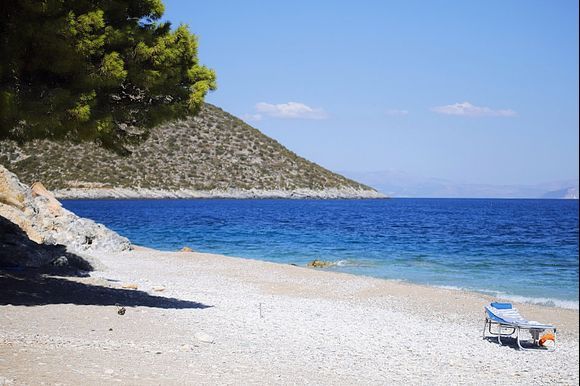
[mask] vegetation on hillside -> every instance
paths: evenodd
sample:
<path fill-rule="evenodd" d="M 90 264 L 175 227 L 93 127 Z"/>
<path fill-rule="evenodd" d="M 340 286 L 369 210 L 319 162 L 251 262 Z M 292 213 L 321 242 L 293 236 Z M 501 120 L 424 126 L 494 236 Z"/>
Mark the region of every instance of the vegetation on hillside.
<path fill-rule="evenodd" d="M 237 118 L 212 105 L 205 104 L 198 116 L 160 126 L 152 130 L 148 139 L 142 144 L 134 148 L 129 156 L 122 156 L 90 143 L 78 143 L 44 140 L 37 140 L 20 146 L 14 141 L 0 141 L 0 162 L 19 176 L 22 181 L 29 184 L 35 181 L 41 181 L 50 189 L 61 189 L 71 187 L 103 187 L 154 188 L 167 190 L 188 189 L 201 190 L 222 189 L 238 189 L 291 190 L 305 188 L 316 189 L 352 187 L 365 189 L 369 188 L 331 172 L 297 155 Z"/>

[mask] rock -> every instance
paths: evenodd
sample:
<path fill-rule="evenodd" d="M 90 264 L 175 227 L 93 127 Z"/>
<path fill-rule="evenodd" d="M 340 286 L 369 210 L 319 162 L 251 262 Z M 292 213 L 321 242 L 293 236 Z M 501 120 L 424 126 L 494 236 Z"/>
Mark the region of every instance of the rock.
<path fill-rule="evenodd" d="M 79 253 L 96 251 L 103 252 L 118 252 L 131 249 L 131 244 L 128 239 L 91 220 L 79 217 L 62 207 L 59 201 L 40 183 L 36 183 L 30 188 L 20 182 L 16 176 L 0 164 L 0 216 L 12 223 L 22 230 L 30 240 L 37 244 L 46 245 L 59 245 L 66 246 L 66 251 L 73 253 Z M 26 258 L 21 252 L 20 257 L 23 266 L 39 266 L 49 264 L 58 256 L 48 255 L 43 258 L 39 256 L 31 260 Z M 7 238 L 13 238 L 15 234 L 14 230 L 9 230 L 9 235 L 0 232 L 0 243 Z M 3 222 L 2 227 L 7 229 L 11 226 Z M 25 247 L 26 242 L 20 242 L 20 249 Z"/>
<path fill-rule="evenodd" d="M 203 332 L 198 332 L 193 336 L 199 341 L 205 343 L 214 343 L 214 338 L 207 334 Z"/>
<path fill-rule="evenodd" d="M 335 262 L 320 260 L 314 260 L 307 263 L 308 268 L 309 267 L 318 268 L 327 268 L 336 265 L 336 263 Z"/>
<path fill-rule="evenodd" d="M 60 256 L 53 261 L 52 264 L 53 265 L 57 267 L 65 267 L 69 265 L 69 262 L 66 256 Z"/>
<path fill-rule="evenodd" d="M 194 252 L 192 251 L 194 250 L 189 247 L 185 246 L 179 251 L 182 252 Z"/>
<path fill-rule="evenodd" d="M 24 210 L 25 206 L 25 192 L 26 188 L 25 185 L 21 184 L 14 174 L 7 171 L 4 167 L 0 165 L 0 204 L 1 204 L 17 208 L 17 209 Z"/>
<path fill-rule="evenodd" d="M 50 213 L 54 215 L 54 216 L 58 216 L 62 215 L 62 206 L 59 201 L 55 198 L 53 194 L 48 191 L 41 182 L 34 182 L 31 187 L 31 192 L 33 197 L 43 197 L 46 201 L 46 206 Z"/>
<path fill-rule="evenodd" d="M 90 256 L 78 253 L 69 253 L 64 245 L 54 245 L 40 244 L 30 239 L 26 233 L 17 225 L 4 217 L 0 216 L 0 266 L 19 268 L 32 267 L 36 268 L 48 266 L 54 267 L 54 262 L 60 268 L 64 268 L 83 271 L 89 271 L 93 269 L 102 269 L 102 264 L 97 260 Z"/>

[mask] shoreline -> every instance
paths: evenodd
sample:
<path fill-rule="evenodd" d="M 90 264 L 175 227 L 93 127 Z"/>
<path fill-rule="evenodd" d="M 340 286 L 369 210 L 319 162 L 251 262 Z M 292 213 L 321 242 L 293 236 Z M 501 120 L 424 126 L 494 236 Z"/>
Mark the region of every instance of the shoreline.
<path fill-rule="evenodd" d="M 309 272 L 319 273 L 323 275 L 337 275 L 336 279 L 366 280 L 373 281 L 375 285 L 380 286 L 383 284 L 388 287 L 400 286 L 406 288 L 411 292 L 417 292 L 416 287 L 423 289 L 426 292 L 437 292 L 448 295 L 458 292 L 463 296 L 475 299 L 483 298 L 487 300 L 486 305 L 493 301 L 498 301 L 498 300 L 510 302 L 517 306 L 521 309 L 526 308 L 534 309 L 536 307 L 549 311 L 550 310 L 578 313 L 580 318 L 580 309 L 540 303 L 529 302 L 532 298 L 528 298 L 523 296 L 506 294 L 508 297 L 495 296 L 486 292 L 468 289 L 460 287 L 443 285 L 437 285 L 414 282 L 403 279 L 396 279 L 365 275 L 335 270 L 331 267 L 325 268 L 315 268 L 299 265 L 260 259 L 226 255 L 216 253 L 192 251 L 191 252 L 171 251 L 167 251 L 146 247 L 134 245 L 134 252 L 140 253 L 165 254 L 173 255 L 174 254 L 184 255 L 185 259 L 190 253 L 194 258 L 202 256 L 212 259 L 218 259 L 231 260 L 239 264 L 246 262 L 258 265 L 264 264 L 276 268 L 290 267 Z M 526 300 L 509 299 L 510 297 L 518 297 Z M 565 300 L 557 299 L 547 299 L 550 301 L 556 300 L 566 302 Z M 577 333 L 580 333 L 580 324 L 578 326 Z"/>
<path fill-rule="evenodd" d="M 192 250 L 191 253 L 220 257 L 252 261 L 260 263 L 269 263 L 284 266 L 291 266 L 300 268 L 311 269 L 320 272 L 341 274 L 393 283 L 407 284 L 413 286 L 419 286 L 429 288 L 463 292 L 478 295 L 485 296 L 491 300 L 499 300 L 503 301 L 557 309 L 576 311 L 580 311 L 580 301 L 555 298 L 531 297 L 503 292 L 499 290 L 487 289 L 473 289 L 445 284 L 435 284 L 415 282 L 407 279 L 389 278 L 385 277 L 361 274 L 341 270 L 340 262 L 344 260 L 328 260 L 329 265 L 324 268 L 314 268 L 289 262 L 273 261 L 271 260 L 217 253 Z M 164 253 L 184 253 L 176 250 L 171 250 L 157 249 L 133 244 L 133 250 L 139 252 Z"/>
<path fill-rule="evenodd" d="M 332 264 L 324 268 L 314 268 L 304 265 L 247 257 L 238 256 L 209 252 L 204 252 L 193 250 L 191 253 L 220 257 L 244 260 L 260 263 L 269 263 L 284 266 L 291 266 L 325 273 L 349 275 L 356 277 L 365 278 L 399 284 L 403 284 L 428 288 L 462 292 L 474 295 L 484 296 L 493 301 L 499 300 L 509 302 L 553 309 L 557 309 L 573 311 L 580 311 L 580 301 L 552 298 L 540 298 L 528 297 L 521 295 L 506 293 L 498 290 L 486 289 L 477 290 L 451 285 L 440 285 L 416 282 L 405 279 L 390 278 L 368 275 L 354 273 L 340 270 L 340 265 L 334 261 L 328 261 Z M 135 251 L 147 251 L 153 253 L 184 253 L 179 251 L 165 250 L 152 248 L 139 245 L 133 245 Z"/>
<path fill-rule="evenodd" d="M 358 189 L 346 187 L 344 188 L 332 188 L 321 190 L 305 189 L 283 190 L 267 190 L 255 189 L 243 190 L 239 189 L 219 190 L 200 190 L 184 189 L 170 190 L 159 189 L 107 188 L 80 188 L 56 189 L 52 191 L 56 199 L 388 199 L 389 197 L 374 190 Z"/>
<path fill-rule="evenodd" d="M 547 382 L 574 384 L 578 383 L 578 310 L 515 303 L 524 317 L 557 325 L 559 345 L 555 352 L 523 352 L 481 338 L 484 308 L 493 298 L 486 295 L 256 260 L 193 252 L 165 252 L 138 247 L 133 251 L 118 253 L 93 253 L 105 267 L 87 277 L 54 278 L 60 298 L 46 301 L 42 296 L 22 300 L 16 295 L 0 302 L 0 378 L 17 383 L 58 382 L 62 384 L 97 384 L 117 382 L 132 384 L 216 384 L 233 383 L 260 384 L 381 384 L 399 382 L 415 384 L 484 383 L 499 379 L 506 384 L 541 384 Z M 127 312 L 119 316 L 116 303 L 125 308 Z M 127 289 L 128 283 L 138 289 Z"/>

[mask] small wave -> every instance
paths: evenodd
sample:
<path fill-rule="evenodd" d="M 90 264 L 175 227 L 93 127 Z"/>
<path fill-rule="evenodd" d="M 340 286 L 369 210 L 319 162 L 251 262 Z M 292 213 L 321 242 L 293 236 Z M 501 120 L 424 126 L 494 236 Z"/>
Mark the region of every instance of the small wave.
<path fill-rule="evenodd" d="M 503 300 L 509 300 L 514 302 L 523 303 L 568 309 L 577 310 L 579 309 L 579 301 L 575 300 L 567 300 L 550 298 L 538 297 L 535 298 L 508 294 L 503 292 L 484 289 L 477 289 L 465 288 L 449 285 L 437 285 L 434 287 L 451 290 L 464 291 L 472 291 L 482 293 Z"/>
<path fill-rule="evenodd" d="M 444 289 L 460 291 L 469 291 L 469 289 L 464 288 L 456 286 L 448 285 L 435 285 L 435 287 Z"/>
<path fill-rule="evenodd" d="M 579 308 L 579 301 L 548 298 L 538 297 L 540 298 L 530 298 L 522 296 L 516 295 L 502 294 L 498 294 L 497 297 L 501 299 L 509 300 L 517 302 L 533 304 L 567 309 L 578 310 Z"/>
<path fill-rule="evenodd" d="M 377 265 L 371 262 L 363 260 L 357 259 L 342 259 L 334 262 L 334 264 L 338 267 L 373 267 Z"/>

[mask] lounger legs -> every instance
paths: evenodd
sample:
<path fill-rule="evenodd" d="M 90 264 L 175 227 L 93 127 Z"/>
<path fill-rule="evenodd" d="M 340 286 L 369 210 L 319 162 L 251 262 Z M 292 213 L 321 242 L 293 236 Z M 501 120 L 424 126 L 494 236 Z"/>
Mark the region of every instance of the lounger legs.
<path fill-rule="evenodd" d="M 497 336 L 497 340 L 499 345 L 503 345 L 502 336 L 511 336 L 515 335 L 517 347 L 522 350 L 534 350 L 531 348 L 526 348 L 522 346 L 520 337 L 521 337 L 522 330 L 527 330 L 527 328 L 523 328 L 511 326 L 507 327 L 500 324 L 496 323 L 499 329 L 497 332 L 492 331 L 493 321 L 486 317 L 484 321 L 484 325 L 482 334 L 482 338 L 485 339 L 487 336 L 486 329 L 490 336 Z M 506 328 L 513 329 L 510 333 L 502 333 L 502 328 Z M 556 339 L 553 348 L 547 349 L 547 351 L 554 351 L 556 348 Z M 555 338 L 556 338 L 556 329 L 554 329 L 553 332 Z M 534 339 L 534 344 L 538 344 L 536 339 Z"/>
<path fill-rule="evenodd" d="M 517 337 L 516 335 L 517 343 L 519 349 L 524 350 L 534 350 L 536 349 L 530 348 L 525 348 L 521 345 L 520 338 L 520 328 L 518 328 L 517 331 Z M 555 351 L 556 347 L 556 340 L 557 342 L 556 333 L 556 329 L 554 329 L 553 332 L 555 340 L 554 341 L 554 347 L 552 348 L 547 348 L 546 351 Z M 535 340 L 534 343 L 536 343 Z"/>
<path fill-rule="evenodd" d="M 486 316 L 484 323 L 483 332 L 482 334 L 482 338 L 485 339 L 486 335 L 485 333 L 487 328 L 488 320 Z"/>

